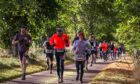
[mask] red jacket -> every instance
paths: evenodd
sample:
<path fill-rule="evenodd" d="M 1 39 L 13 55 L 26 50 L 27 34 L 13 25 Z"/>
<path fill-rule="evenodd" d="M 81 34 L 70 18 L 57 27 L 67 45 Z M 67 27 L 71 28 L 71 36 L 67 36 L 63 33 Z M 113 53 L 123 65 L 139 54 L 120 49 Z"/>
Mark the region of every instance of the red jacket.
<path fill-rule="evenodd" d="M 102 51 L 107 51 L 108 49 L 108 44 L 106 43 L 102 43 L 101 47 L 102 45 Z"/>
<path fill-rule="evenodd" d="M 56 34 L 54 34 L 50 39 L 50 43 L 51 45 L 55 45 L 54 48 L 57 49 L 65 49 L 65 47 L 69 47 L 70 43 L 70 41 L 67 35 L 65 34 L 64 33 L 61 37 Z"/>
<path fill-rule="evenodd" d="M 115 47 L 114 49 L 114 53 L 117 53 L 117 48 Z"/>

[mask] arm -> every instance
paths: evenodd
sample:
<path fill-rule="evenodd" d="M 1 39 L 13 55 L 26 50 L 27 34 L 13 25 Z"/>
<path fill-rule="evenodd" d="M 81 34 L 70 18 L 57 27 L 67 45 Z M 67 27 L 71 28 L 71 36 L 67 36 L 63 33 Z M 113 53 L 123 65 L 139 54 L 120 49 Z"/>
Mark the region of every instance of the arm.
<path fill-rule="evenodd" d="M 76 40 L 73 44 L 73 45 L 72 51 L 75 55 L 76 53 L 77 42 Z"/>
<path fill-rule="evenodd" d="M 85 52 L 89 54 L 92 52 L 90 51 L 92 47 L 89 41 L 86 41 L 86 45 Z"/>
<path fill-rule="evenodd" d="M 67 47 L 69 47 L 70 43 L 69 37 L 65 34 L 64 35 L 66 46 Z"/>
<path fill-rule="evenodd" d="M 33 43 L 32 42 L 32 39 L 30 35 L 29 36 L 29 44 Z"/>
<path fill-rule="evenodd" d="M 87 49 L 91 49 L 91 45 L 89 41 L 87 41 L 87 47 L 86 45 Z"/>
<path fill-rule="evenodd" d="M 45 48 L 46 46 L 46 41 L 44 42 L 42 47 Z"/>
<path fill-rule="evenodd" d="M 29 47 L 30 47 L 32 40 L 31 36 L 28 34 L 27 34 L 26 38 L 25 36 L 23 40 L 26 42 L 26 46 Z"/>
<path fill-rule="evenodd" d="M 52 45 L 52 47 L 55 43 L 54 42 L 54 35 L 50 38 L 50 42 L 49 40 L 50 45 Z"/>
<path fill-rule="evenodd" d="M 16 34 L 13 39 L 12 42 L 13 46 L 14 45 L 19 43 L 17 34 Z"/>

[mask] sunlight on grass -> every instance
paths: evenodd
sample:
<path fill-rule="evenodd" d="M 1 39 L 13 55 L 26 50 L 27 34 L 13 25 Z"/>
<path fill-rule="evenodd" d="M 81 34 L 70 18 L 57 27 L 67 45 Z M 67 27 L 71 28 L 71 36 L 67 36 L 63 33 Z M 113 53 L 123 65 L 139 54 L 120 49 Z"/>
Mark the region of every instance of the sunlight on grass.
<path fill-rule="evenodd" d="M 1 74 L 0 72 L 0 82 L 8 80 L 14 78 L 21 76 L 21 69 L 19 66 L 18 68 L 14 68 L 7 70 L 9 69 L 6 69 L 0 70 Z M 27 69 L 27 74 L 28 74 L 41 71 L 44 70 L 45 70 L 45 68 L 41 66 L 37 65 L 29 65 Z"/>
<path fill-rule="evenodd" d="M 118 60 L 113 63 L 109 65 L 100 73 L 89 83 L 93 84 L 133 84 L 134 79 L 133 79 L 132 75 L 133 77 L 133 64 L 131 60 L 130 59 L 131 58 L 124 60 L 125 59 Z"/>
<path fill-rule="evenodd" d="M 1 58 L 0 59 L 0 82 L 2 82 L 16 78 L 21 76 L 21 71 L 19 59 L 12 57 L 3 57 Z M 45 55 L 41 55 L 41 56 L 38 55 L 42 53 L 38 51 L 38 54 L 36 54 L 37 52 L 33 54 L 34 53 L 30 53 L 29 66 L 28 64 L 27 70 L 27 74 L 29 74 L 42 71 L 46 70 L 47 66 L 46 63 L 46 59 Z M 68 64 L 72 62 L 72 57 L 73 57 L 71 53 L 67 53 L 67 55 L 68 55 L 66 59 L 65 64 Z M 56 66 L 54 61 L 54 67 Z"/>

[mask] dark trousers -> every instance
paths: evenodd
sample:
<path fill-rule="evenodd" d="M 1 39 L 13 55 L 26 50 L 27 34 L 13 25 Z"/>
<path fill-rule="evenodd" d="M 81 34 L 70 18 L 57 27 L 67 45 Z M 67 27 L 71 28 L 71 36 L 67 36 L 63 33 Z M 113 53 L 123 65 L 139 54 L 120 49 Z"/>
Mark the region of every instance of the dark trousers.
<path fill-rule="evenodd" d="M 57 74 L 59 78 L 63 77 L 64 69 L 64 62 L 63 55 L 64 57 L 64 52 L 62 53 L 57 53 L 56 51 L 55 55 L 57 68 Z"/>
<path fill-rule="evenodd" d="M 103 58 L 106 62 L 108 58 L 107 55 L 107 51 L 103 51 Z"/>
<path fill-rule="evenodd" d="M 83 78 L 84 70 L 85 65 L 85 61 L 76 61 L 76 65 L 77 75 L 79 79 L 79 75 L 80 76 L 80 80 L 84 79 Z M 80 72 L 81 72 L 81 73 L 80 74 Z"/>

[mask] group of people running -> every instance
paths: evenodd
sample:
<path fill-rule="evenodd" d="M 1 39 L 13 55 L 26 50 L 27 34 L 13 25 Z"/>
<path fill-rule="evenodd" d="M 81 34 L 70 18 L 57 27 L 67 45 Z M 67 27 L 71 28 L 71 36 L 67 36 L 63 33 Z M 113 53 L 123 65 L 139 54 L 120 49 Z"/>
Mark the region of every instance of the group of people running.
<path fill-rule="evenodd" d="M 77 82 L 79 79 L 82 84 L 83 82 L 84 68 L 88 69 L 87 66 L 89 62 L 89 58 L 91 58 L 91 65 L 90 63 L 91 67 L 93 63 L 96 63 L 96 59 L 99 58 L 104 59 L 104 61 L 107 61 L 110 56 L 112 60 L 116 59 L 116 56 L 120 57 L 120 56 L 124 51 L 124 46 L 122 45 L 119 47 L 114 46 L 114 44 L 112 41 L 109 45 L 105 40 L 101 43 L 98 43 L 98 42 L 94 36 L 93 38 L 92 34 L 89 38 L 89 39 L 86 38 L 84 32 L 80 30 L 80 31 L 77 32 L 76 36 L 72 42 L 72 47 L 73 45 L 72 51 L 74 54 L 74 60 L 76 68 L 77 73 L 76 78 Z M 63 29 L 59 28 L 57 28 L 55 33 L 50 37 L 47 37 L 47 38 L 43 45 L 44 51 L 45 55 L 46 53 L 47 60 L 48 70 L 50 70 L 50 74 L 52 74 L 54 56 L 55 54 L 55 57 L 57 69 L 58 83 L 62 83 L 63 82 L 64 68 L 64 63 L 66 55 L 66 47 L 69 47 L 70 45 L 70 40 L 67 35 L 67 34 L 64 33 Z M 21 64 L 22 72 L 22 80 L 25 80 L 26 78 L 26 69 L 27 65 L 28 55 L 29 48 L 32 42 L 32 38 L 31 37 L 28 33 L 28 30 L 26 26 L 22 26 L 24 27 L 21 27 L 20 32 L 13 37 L 12 44 L 14 45 L 18 45 L 19 56 Z"/>

